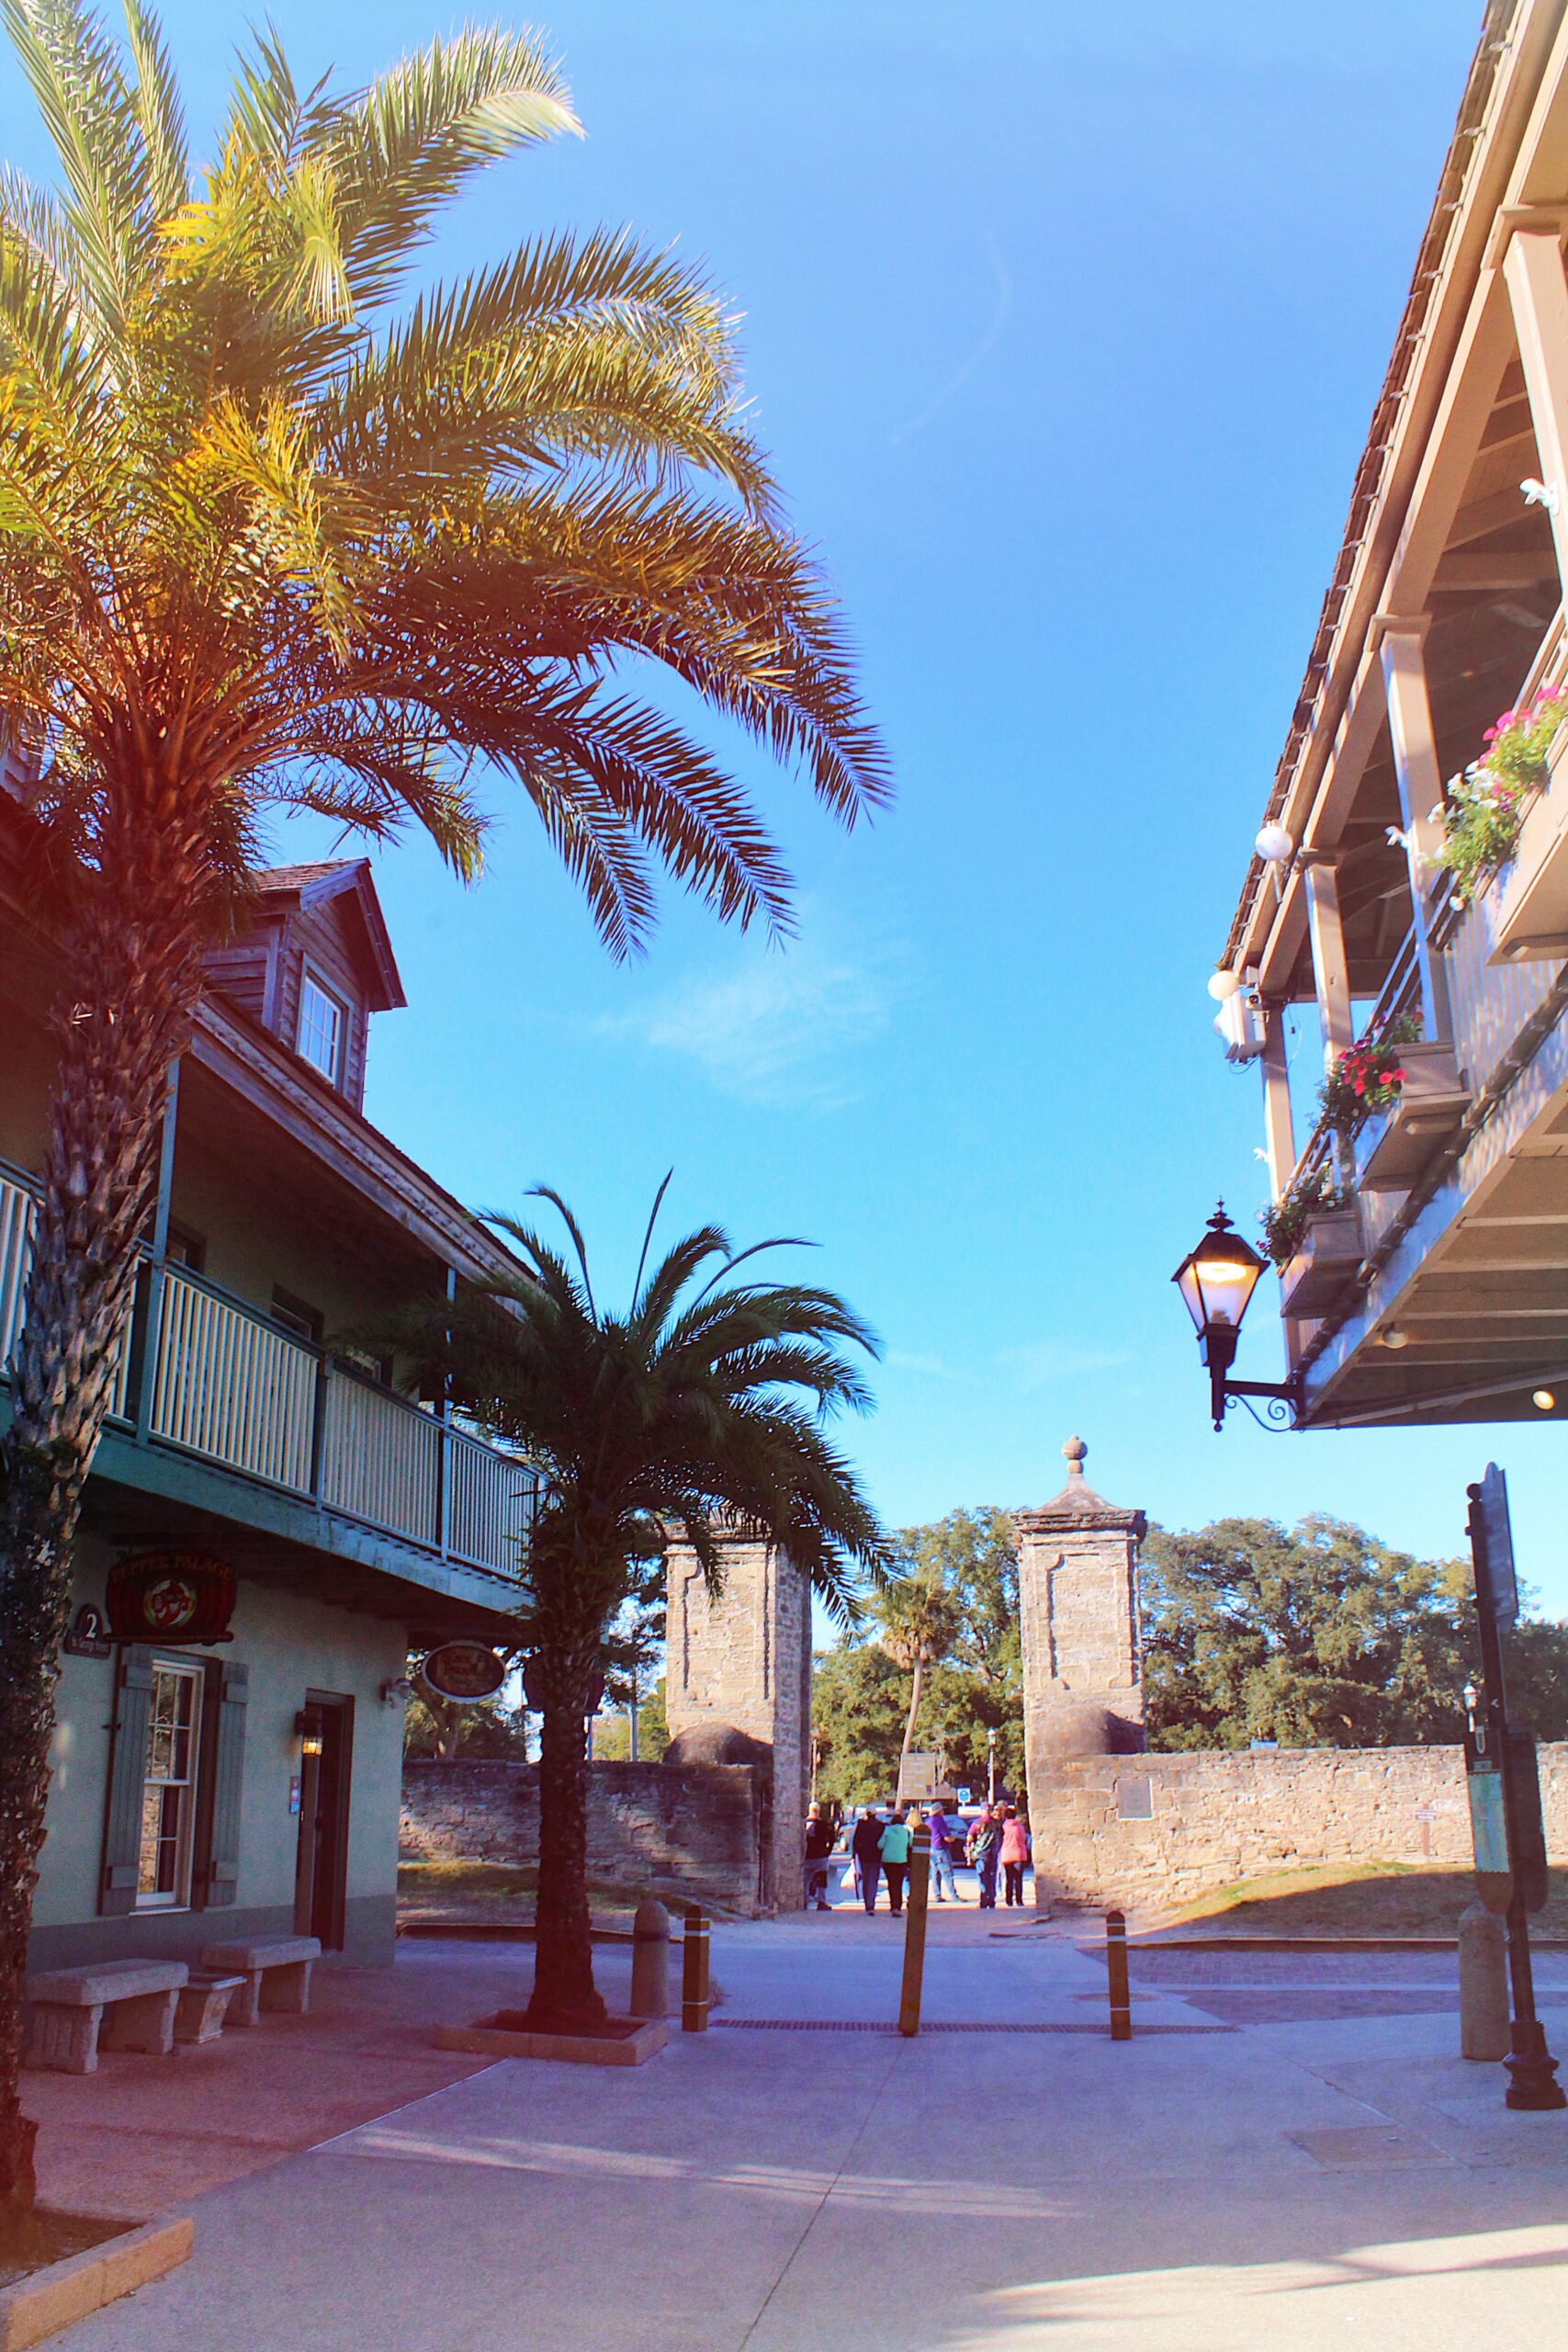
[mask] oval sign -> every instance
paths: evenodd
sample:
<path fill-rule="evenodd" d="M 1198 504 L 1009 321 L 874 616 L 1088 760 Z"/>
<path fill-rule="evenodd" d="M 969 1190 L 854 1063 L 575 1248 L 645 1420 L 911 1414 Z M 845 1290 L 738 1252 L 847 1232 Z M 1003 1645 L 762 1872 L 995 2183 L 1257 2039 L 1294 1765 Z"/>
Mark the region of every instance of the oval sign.
<path fill-rule="evenodd" d="M 426 1656 L 419 1672 L 435 1696 L 453 1703 L 472 1703 L 493 1695 L 505 1682 L 508 1668 L 494 1650 L 475 1640 L 454 1640 L 439 1646 Z"/>

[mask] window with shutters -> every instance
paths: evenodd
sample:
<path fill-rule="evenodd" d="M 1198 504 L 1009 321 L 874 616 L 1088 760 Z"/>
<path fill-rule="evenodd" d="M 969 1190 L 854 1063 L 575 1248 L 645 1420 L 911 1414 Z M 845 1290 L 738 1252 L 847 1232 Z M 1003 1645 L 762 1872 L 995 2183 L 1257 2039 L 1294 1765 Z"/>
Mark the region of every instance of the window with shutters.
<path fill-rule="evenodd" d="M 135 1908 L 185 1908 L 189 1903 L 200 1747 L 203 1668 L 193 1661 L 154 1658 L 148 1720 Z"/>

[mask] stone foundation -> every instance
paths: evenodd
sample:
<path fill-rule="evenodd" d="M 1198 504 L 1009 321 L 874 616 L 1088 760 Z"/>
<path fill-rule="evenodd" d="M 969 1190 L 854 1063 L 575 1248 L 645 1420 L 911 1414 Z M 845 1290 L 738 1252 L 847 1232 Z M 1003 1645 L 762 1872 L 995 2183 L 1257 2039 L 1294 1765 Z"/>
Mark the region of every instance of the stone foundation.
<path fill-rule="evenodd" d="M 1457 1746 L 1355 1750 L 1192 1751 L 1058 1759 L 1031 1782 L 1030 1811 L 1040 1905 L 1061 1899 L 1160 1910 L 1244 1880 L 1299 1868 L 1382 1862 L 1473 1868 L 1462 1752 Z M 1549 1856 L 1568 1862 L 1568 1743 L 1538 1749 Z"/>
<path fill-rule="evenodd" d="M 589 1771 L 588 1868 L 591 1878 L 624 1889 L 631 1901 L 651 1893 L 669 1902 L 703 1901 L 750 1917 L 763 1905 L 761 1837 L 766 1810 L 764 1776 L 747 1765 L 667 1766 L 641 1763 L 593 1763 Z M 501 1760 L 409 1758 L 404 1767 L 400 1852 L 406 1860 L 472 1860 L 516 1866 L 536 1863 L 538 1852 L 538 1767 Z"/>

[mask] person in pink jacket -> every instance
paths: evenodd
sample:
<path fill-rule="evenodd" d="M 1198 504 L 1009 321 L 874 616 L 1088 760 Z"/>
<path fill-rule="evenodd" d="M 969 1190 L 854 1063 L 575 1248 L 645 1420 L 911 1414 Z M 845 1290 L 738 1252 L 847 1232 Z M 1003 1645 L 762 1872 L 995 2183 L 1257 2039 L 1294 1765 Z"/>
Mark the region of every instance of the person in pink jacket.
<path fill-rule="evenodd" d="M 1000 1861 L 1005 1882 L 1005 1904 L 1009 1906 L 1021 1906 L 1023 1903 L 1023 1873 L 1030 1858 L 1030 1838 L 1025 1823 L 1011 1807 L 1004 1805 L 1000 1849 Z"/>

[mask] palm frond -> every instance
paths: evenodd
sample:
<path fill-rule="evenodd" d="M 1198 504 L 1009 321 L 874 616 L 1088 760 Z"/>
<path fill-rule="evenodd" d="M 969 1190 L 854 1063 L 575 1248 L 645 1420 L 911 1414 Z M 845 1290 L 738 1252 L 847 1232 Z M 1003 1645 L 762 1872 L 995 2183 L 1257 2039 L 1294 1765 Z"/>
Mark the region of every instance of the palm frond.
<path fill-rule="evenodd" d="M 561 76 L 535 33 L 469 27 L 447 43 L 438 40 L 377 79 L 364 93 L 340 106 L 315 133 L 314 145 L 330 164 L 340 195 L 345 271 L 358 304 L 374 305 L 387 300 L 406 273 L 435 212 L 453 198 L 472 171 L 520 147 L 565 133 L 581 133 Z"/>
<path fill-rule="evenodd" d="M 158 221 L 169 220 L 188 199 L 191 192 L 188 151 L 183 105 L 158 19 L 141 0 L 123 0 L 130 50 L 137 72 L 132 101 L 147 159 L 149 198 Z"/>

